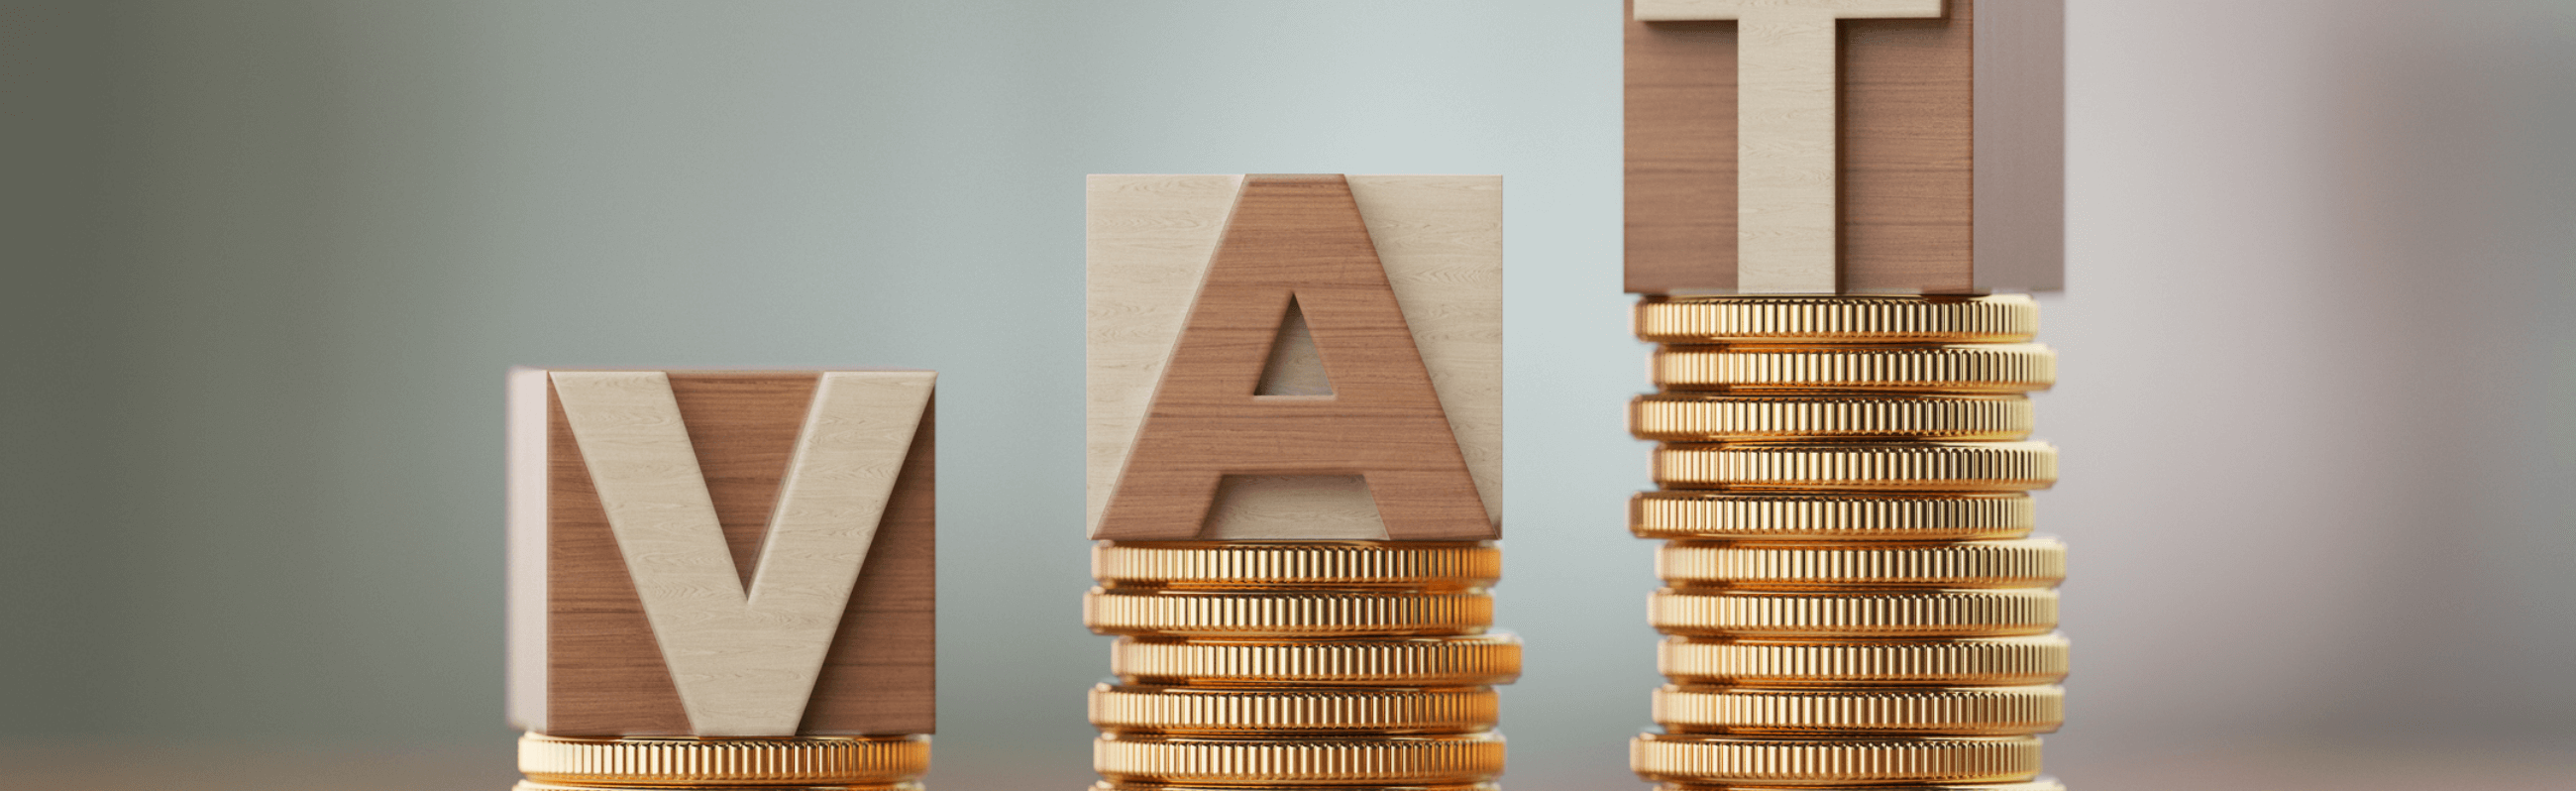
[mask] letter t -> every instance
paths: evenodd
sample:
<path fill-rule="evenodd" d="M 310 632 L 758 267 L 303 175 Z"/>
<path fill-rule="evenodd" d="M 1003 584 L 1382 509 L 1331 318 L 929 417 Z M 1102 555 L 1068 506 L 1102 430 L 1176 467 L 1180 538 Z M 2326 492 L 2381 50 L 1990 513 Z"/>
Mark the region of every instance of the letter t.
<path fill-rule="evenodd" d="M 1738 293 L 1835 293 L 1837 232 L 1837 20 L 1853 18 L 1937 18 L 1944 15 L 1944 0 L 1634 0 L 1634 17 L 1640 21 L 1738 21 Z"/>

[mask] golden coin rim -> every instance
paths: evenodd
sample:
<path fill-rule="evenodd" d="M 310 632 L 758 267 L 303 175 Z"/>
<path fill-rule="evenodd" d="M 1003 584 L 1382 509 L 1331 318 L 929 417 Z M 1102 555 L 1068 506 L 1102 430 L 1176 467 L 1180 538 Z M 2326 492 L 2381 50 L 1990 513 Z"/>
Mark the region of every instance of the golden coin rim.
<path fill-rule="evenodd" d="M 2005 442 L 1771 443 L 1672 443 L 1659 446 L 1653 454 L 1652 476 L 1659 485 L 1678 488 L 1708 487 L 1724 491 L 1787 491 L 2012 492 L 2048 488 L 2057 480 L 2057 450 L 2047 442 L 2034 441 Z"/>
<path fill-rule="evenodd" d="M 1085 625 L 1097 633 L 1117 635 L 1284 636 L 1436 635 L 1473 633 L 1492 625 L 1492 596 L 1480 590 L 1449 592 L 1382 591 L 1239 591 L 1223 590 L 1094 588 L 1084 599 Z"/>
<path fill-rule="evenodd" d="M 2018 636 L 1849 641 L 1721 640 L 1675 636 L 1664 638 L 1658 646 L 1658 672 L 1676 681 L 1767 688 L 1811 688 L 1817 686 L 2015 686 L 2058 683 L 2068 676 L 2070 641 L 2060 632 Z"/>
<path fill-rule="evenodd" d="M 1108 732 L 1094 740 L 1094 771 L 1113 780 L 1143 779 L 1169 782 L 1226 784 L 1250 781 L 1286 783 L 1424 785 L 1459 784 L 1489 779 L 1502 773 L 1505 758 L 1504 743 L 1500 734 L 1488 731 L 1464 734 L 1396 735 L 1365 737 L 1210 737 Z"/>
<path fill-rule="evenodd" d="M 2064 721 L 2064 687 L 2053 685 L 1959 687 L 1751 688 L 1668 684 L 1654 691 L 1650 706 L 1654 721 L 1677 733 L 1816 734 L 2022 735 L 2055 732 Z"/>
<path fill-rule="evenodd" d="M 1754 785 L 1758 784 L 1811 785 L 1850 783 L 1986 784 L 2035 780 L 2039 774 L 2041 739 L 2032 736 L 1863 738 L 1835 739 L 1647 733 L 1631 741 L 1631 770 L 1649 781 L 1698 781 L 1702 784 Z M 1772 771 L 1747 771 L 1759 765 Z"/>
<path fill-rule="evenodd" d="M 1939 589 L 1892 591 L 1880 590 L 1835 592 L 1706 590 L 1666 588 L 1656 591 L 1650 600 L 1650 623 L 1665 634 L 1839 637 L 1955 637 L 2039 634 L 2056 629 L 2059 594 L 2048 588 Z M 1708 608 L 1732 607 L 1735 620 L 1709 618 Z"/>
<path fill-rule="evenodd" d="M 1490 687 L 1422 688 L 1355 687 L 1224 687 L 1112 684 L 1095 684 L 1089 695 L 1089 714 L 1094 727 L 1131 731 L 1201 734 L 1239 734 L 1368 731 L 1386 733 L 1462 732 L 1488 730 L 1499 721 L 1499 695 Z"/>
<path fill-rule="evenodd" d="M 1432 586 L 1448 588 L 1483 588 L 1499 580 L 1502 568 L 1500 549 L 1490 542 L 1117 542 L 1095 543 L 1092 575 L 1106 584 L 1150 583 L 1171 586 L 1269 587 L 1315 585 Z"/>
<path fill-rule="evenodd" d="M 1112 672 L 1125 683 L 1168 685 L 1393 686 L 1477 686 L 1508 683 L 1521 674 L 1522 647 L 1518 636 L 1505 631 L 1472 635 L 1293 641 L 1250 639 L 1186 639 L 1123 637 L 1112 645 Z"/>
<path fill-rule="evenodd" d="M 725 738 L 653 737 L 586 738 L 530 733 L 521 736 L 518 754 L 521 773 L 533 782 L 580 785 L 617 784 L 648 785 L 799 785 L 818 786 L 888 784 L 916 778 L 930 769 L 930 737 L 925 734 L 873 736 L 808 736 L 781 738 Z"/>
<path fill-rule="evenodd" d="M 2035 524 L 2034 501 L 2023 492 L 1838 494 L 1834 493 L 1756 493 L 1684 489 L 1641 492 L 1630 501 L 1630 531 L 1641 538 L 1673 540 L 1824 541 L 1918 541 L 2008 539 L 2028 534 Z"/>
<path fill-rule="evenodd" d="M 1666 343 L 1772 341 L 1836 342 L 2015 342 L 2027 340 L 2037 333 L 2038 304 L 2026 295 L 2001 294 L 1977 297 L 1894 295 L 1784 296 L 1739 295 L 1651 296 L 1641 299 L 1632 312 L 1633 332 L 1642 340 Z"/>
<path fill-rule="evenodd" d="M 1657 550 L 1656 572 L 1665 582 L 1679 584 L 1721 584 L 1731 587 L 1770 589 L 1912 586 L 1963 588 L 2055 586 L 2065 578 L 2065 544 L 2055 537 L 2042 535 L 2016 539 L 1922 544 L 1829 544 L 1670 542 Z"/>
<path fill-rule="evenodd" d="M 2026 395 L 1931 394 L 1775 395 L 1695 391 L 1674 391 L 1641 395 L 1631 400 L 1628 412 L 1630 434 L 1642 439 L 1677 442 L 1781 441 L 1803 439 L 1912 439 L 1957 441 L 2015 441 L 2029 436 L 2035 425 L 2035 409 Z"/>
<path fill-rule="evenodd" d="M 1886 346 L 1784 345 L 1676 345 L 1659 347 L 1649 359 L 1650 381 L 1662 390 L 1749 393 L 1808 393 L 1820 396 L 1845 396 L 1869 393 L 1982 394 L 2021 394 L 2046 390 L 2056 384 L 2055 351 L 2040 343 L 1972 345 L 1958 344 Z"/>

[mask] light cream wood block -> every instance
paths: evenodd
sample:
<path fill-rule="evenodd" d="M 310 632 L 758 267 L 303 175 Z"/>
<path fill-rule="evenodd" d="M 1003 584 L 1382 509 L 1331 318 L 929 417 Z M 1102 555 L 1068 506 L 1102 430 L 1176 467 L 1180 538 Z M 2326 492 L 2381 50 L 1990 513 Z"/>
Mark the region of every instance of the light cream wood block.
<path fill-rule="evenodd" d="M 1159 393 L 1244 188 L 1243 176 L 1103 176 L 1091 176 L 1089 188 L 1087 519 L 1095 538 Z M 1490 531 L 1499 524 L 1501 459 L 1500 179 L 1474 176 L 1351 176 L 1346 185 L 1417 357 L 1429 380 Z M 1196 534 L 1165 537 L 1341 539 L 1390 537 L 1378 500 L 1357 469 L 1335 474 L 1226 474 L 1216 486 Z M 1330 340 L 1320 355 L 1304 350 L 1318 335 L 1301 324 L 1262 336 L 1269 348 L 1244 348 L 1245 360 L 1262 360 L 1260 383 L 1243 394 L 1246 399 L 1332 399 L 1334 371 L 1316 369 L 1334 357 Z M 1237 455 L 1257 458 L 1260 438 L 1248 434 Z M 1367 375 L 1376 369 L 1356 365 L 1344 375 Z"/>
<path fill-rule="evenodd" d="M 748 372 L 526 371 L 514 374 L 512 400 L 513 714 L 525 728 L 560 735 L 780 736 L 823 733 L 927 731 L 929 722 L 930 503 L 929 410 L 935 374 L 921 371 Z"/>

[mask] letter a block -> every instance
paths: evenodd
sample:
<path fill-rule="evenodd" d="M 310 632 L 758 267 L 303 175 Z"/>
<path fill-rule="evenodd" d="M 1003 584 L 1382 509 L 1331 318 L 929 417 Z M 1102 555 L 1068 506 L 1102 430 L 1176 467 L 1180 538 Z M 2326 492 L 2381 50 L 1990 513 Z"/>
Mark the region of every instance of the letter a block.
<path fill-rule="evenodd" d="M 2059 290 L 2063 267 L 2064 0 L 1631 0 L 1626 27 L 1626 285 L 1629 292 L 1651 294 L 1974 293 Z"/>
<path fill-rule="evenodd" d="M 1117 540 L 1481 540 L 1497 537 L 1500 511 L 1501 349 L 1500 178 L 1476 176 L 1095 176 L 1088 185 L 1088 525 L 1091 538 Z"/>
<path fill-rule="evenodd" d="M 517 369 L 510 378 L 510 706 L 514 723 L 532 732 L 565 737 L 677 736 L 756 737 L 931 733 L 933 726 L 933 373 L 925 371 L 717 372 Z"/>

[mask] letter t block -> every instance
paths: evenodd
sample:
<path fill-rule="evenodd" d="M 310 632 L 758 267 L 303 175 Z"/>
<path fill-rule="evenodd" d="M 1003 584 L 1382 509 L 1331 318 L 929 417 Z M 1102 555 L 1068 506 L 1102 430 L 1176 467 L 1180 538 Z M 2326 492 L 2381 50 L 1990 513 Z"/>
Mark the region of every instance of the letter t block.
<path fill-rule="evenodd" d="M 1641 294 L 1966 294 L 2063 288 L 2064 0 L 1632 0 L 1626 26 L 1626 287 Z"/>

